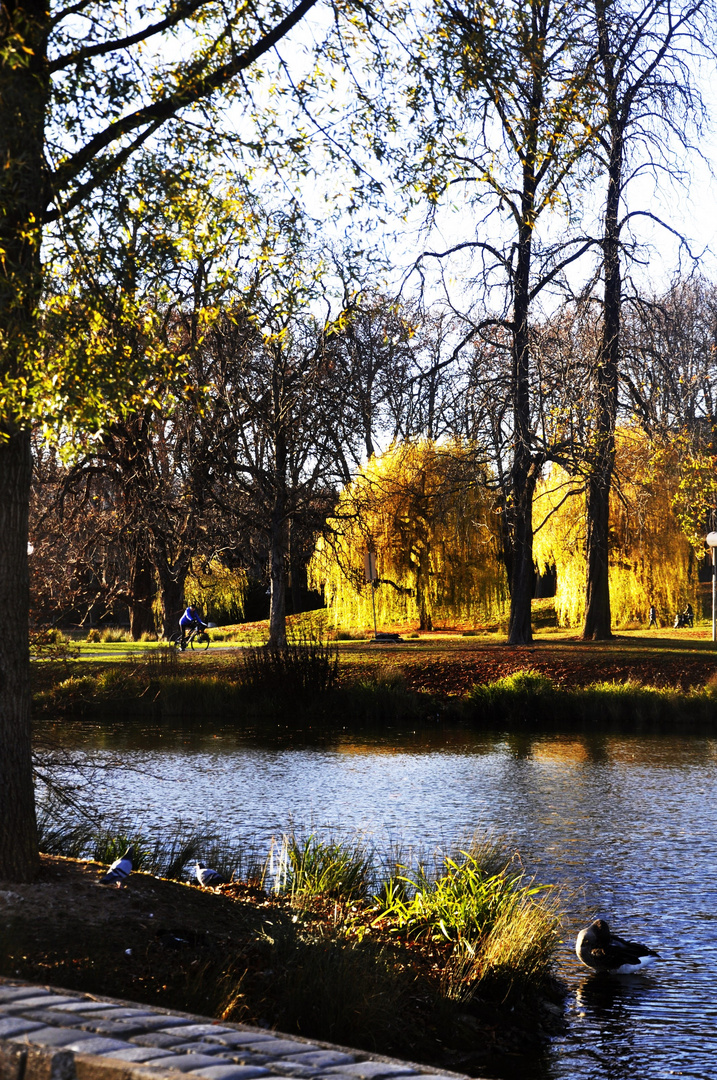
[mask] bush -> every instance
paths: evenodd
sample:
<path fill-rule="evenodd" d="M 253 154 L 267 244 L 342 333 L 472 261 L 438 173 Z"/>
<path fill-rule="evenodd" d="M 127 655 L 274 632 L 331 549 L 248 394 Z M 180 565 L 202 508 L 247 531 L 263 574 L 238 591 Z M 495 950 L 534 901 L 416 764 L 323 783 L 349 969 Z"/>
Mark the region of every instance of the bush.
<path fill-rule="evenodd" d="M 86 638 L 87 643 L 98 643 L 102 640 L 101 635 L 99 629 L 95 628 L 91 628 L 87 633 Z"/>
<path fill-rule="evenodd" d="M 101 630 L 100 640 L 105 643 L 114 643 L 131 641 L 131 638 L 128 632 L 118 627 L 107 627 Z"/>
<path fill-rule="evenodd" d="M 283 704 L 306 703 L 331 689 L 336 683 L 339 665 L 338 646 L 334 643 L 305 637 L 301 642 L 289 642 L 284 648 L 267 646 L 247 648 L 242 654 L 240 660 L 241 681 L 244 687 L 267 698 L 281 700 Z"/>

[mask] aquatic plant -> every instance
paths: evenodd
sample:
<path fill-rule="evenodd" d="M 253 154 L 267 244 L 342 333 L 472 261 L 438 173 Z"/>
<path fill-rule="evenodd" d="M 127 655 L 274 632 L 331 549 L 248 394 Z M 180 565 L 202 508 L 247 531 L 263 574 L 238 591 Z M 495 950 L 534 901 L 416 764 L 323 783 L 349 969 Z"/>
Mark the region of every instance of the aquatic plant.
<path fill-rule="evenodd" d="M 350 841 L 332 839 L 324 840 L 313 833 L 303 839 L 292 832 L 284 835 L 278 844 L 273 841 L 266 865 L 265 882 L 274 893 L 289 893 L 293 901 L 304 903 L 316 897 L 340 900 L 347 903 L 367 897 L 374 876 L 373 854 L 360 840 Z"/>

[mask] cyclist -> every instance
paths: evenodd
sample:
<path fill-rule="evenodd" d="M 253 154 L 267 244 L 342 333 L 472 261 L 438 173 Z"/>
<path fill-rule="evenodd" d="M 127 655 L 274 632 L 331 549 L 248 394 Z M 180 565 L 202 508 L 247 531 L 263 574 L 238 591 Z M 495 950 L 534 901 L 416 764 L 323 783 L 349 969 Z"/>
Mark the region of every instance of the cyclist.
<path fill-rule="evenodd" d="M 206 624 L 202 619 L 199 610 L 191 605 L 189 605 L 181 617 L 179 623 L 181 634 L 181 640 L 180 644 L 183 651 L 186 647 L 187 641 L 187 636 L 193 629 L 206 628 Z"/>

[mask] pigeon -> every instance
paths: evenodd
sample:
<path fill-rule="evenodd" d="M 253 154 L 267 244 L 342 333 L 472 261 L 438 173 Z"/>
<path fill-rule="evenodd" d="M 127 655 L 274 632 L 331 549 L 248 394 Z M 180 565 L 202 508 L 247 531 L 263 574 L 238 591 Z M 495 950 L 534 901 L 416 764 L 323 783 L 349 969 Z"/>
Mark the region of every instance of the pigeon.
<path fill-rule="evenodd" d="M 213 869 L 209 868 L 203 863 L 197 862 L 195 875 L 198 882 L 201 886 L 213 888 L 222 884 L 228 884 L 227 879 Z"/>
<path fill-rule="evenodd" d="M 113 862 L 106 873 L 99 881 L 100 884 L 115 884 L 118 888 L 123 886 L 133 869 L 134 851 L 131 845 L 121 857 Z"/>
<path fill-rule="evenodd" d="M 581 962 L 595 971 L 613 974 L 630 974 L 642 972 L 658 958 L 660 954 L 643 944 L 629 941 L 612 934 L 606 920 L 599 919 L 586 928 L 580 931 L 576 940 L 576 953 Z"/>

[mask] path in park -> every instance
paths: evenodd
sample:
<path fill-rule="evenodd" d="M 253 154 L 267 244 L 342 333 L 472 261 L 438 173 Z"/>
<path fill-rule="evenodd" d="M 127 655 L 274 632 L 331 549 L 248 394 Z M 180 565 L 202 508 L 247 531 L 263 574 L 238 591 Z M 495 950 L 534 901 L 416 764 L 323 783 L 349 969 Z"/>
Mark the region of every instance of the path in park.
<path fill-rule="evenodd" d="M 92 995 L 64 991 L 27 982 L 0 978 L 0 1079 L 11 1080 L 178 1080 L 180 1074 L 212 1080 L 247 1080 L 295 1077 L 299 1080 L 418 1080 L 463 1080 L 459 1075 L 368 1053 L 238 1024 L 227 1024 L 198 1016 Z"/>

